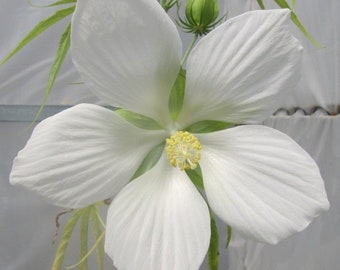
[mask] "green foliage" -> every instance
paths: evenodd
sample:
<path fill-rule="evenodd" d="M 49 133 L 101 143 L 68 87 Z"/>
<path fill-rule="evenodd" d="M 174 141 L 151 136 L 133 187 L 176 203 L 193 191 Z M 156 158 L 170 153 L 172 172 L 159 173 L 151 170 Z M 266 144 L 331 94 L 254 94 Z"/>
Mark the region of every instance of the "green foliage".
<path fill-rule="evenodd" d="M 102 221 L 97 207 L 95 207 L 95 208 L 90 214 L 90 222 L 92 226 L 92 231 L 94 239 L 100 239 L 101 236 L 105 230 L 105 226 Z M 105 257 L 104 244 L 104 240 L 102 237 L 99 243 L 98 241 L 98 245 L 96 247 L 96 256 L 98 268 L 98 270 L 104 270 L 104 261 Z"/>
<path fill-rule="evenodd" d="M 219 262 L 219 238 L 218 229 L 212 212 L 210 211 L 211 230 L 211 234 L 209 247 L 208 252 L 208 261 L 209 269 L 212 270 L 218 270 Z"/>
<path fill-rule="evenodd" d="M 58 247 L 52 267 L 52 270 L 60 270 L 64 269 L 63 264 L 69 242 L 76 226 L 79 222 L 80 242 L 80 256 L 79 261 L 75 264 L 65 268 L 66 269 L 72 269 L 79 266 L 78 270 L 87 270 L 87 259 L 96 249 L 97 255 L 98 270 L 103 270 L 104 264 L 104 244 L 103 240 L 105 235 L 105 228 L 103 222 L 100 217 L 98 208 L 98 204 L 94 204 L 87 207 L 80 209 L 74 210 L 72 215 L 65 224 L 64 228 Z M 88 245 L 89 227 L 91 223 L 91 225 L 95 241 L 94 245 L 88 251 Z"/>
<path fill-rule="evenodd" d="M 296 14 L 293 10 L 295 8 L 296 2 L 297 1 L 293 0 L 292 1 L 291 7 L 286 0 L 274 0 L 277 5 L 281 8 L 291 9 L 291 19 L 293 22 L 299 29 L 310 42 L 317 48 L 322 48 L 323 46 L 316 41 L 312 36 L 306 29 L 303 25 L 298 18 Z M 265 9 L 265 7 L 262 0 L 257 0 L 257 1 L 259 5 L 262 9 Z"/>
<path fill-rule="evenodd" d="M 80 261 L 85 257 L 87 253 L 88 241 L 88 232 L 89 224 L 90 218 L 89 220 L 90 212 L 91 208 L 87 209 L 89 210 L 84 211 L 83 215 L 81 216 L 80 225 L 80 250 L 79 259 Z M 86 259 L 80 263 L 79 266 L 79 270 L 87 270 L 87 259 Z"/>
<path fill-rule="evenodd" d="M 61 36 L 56 56 L 52 65 L 50 69 L 49 78 L 47 87 L 45 91 L 44 97 L 39 109 L 33 122 L 35 122 L 37 118 L 38 118 L 44 107 L 46 103 L 51 91 L 62 64 L 70 47 L 71 24 L 69 23 L 64 32 Z"/>
<path fill-rule="evenodd" d="M 70 217 L 65 226 L 62 235 L 54 260 L 52 267 L 52 270 L 61 270 L 65 254 L 71 237 L 74 229 L 76 225 L 82 214 L 82 209 L 80 209 L 74 211 L 72 216 Z"/>
<path fill-rule="evenodd" d="M 115 110 L 116 113 L 130 123 L 140 128 L 150 130 L 158 130 L 162 129 L 162 126 L 156 122 L 156 121 L 149 117 L 127 110 L 119 108 L 120 109 Z"/>
<path fill-rule="evenodd" d="M 264 4 L 262 0 L 257 0 L 258 4 L 261 8 L 261 9 L 265 9 L 265 8 Z"/>
<path fill-rule="evenodd" d="M 62 19 L 71 14 L 74 12 L 75 6 L 72 6 L 67 8 L 56 11 L 53 15 L 45 19 L 40 22 L 22 39 L 17 45 L 0 63 L 0 65 L 4 64 L 5 63 L 13 56 L 25 46 L 35 38 L 51 26 L 53 25 Z"/>
<path fill-rule="evenodd" d="M 178 4 L 179 0 L 160 0 L 160 3 L 164 10 L 167 12 L 176 4 Z"/>
<path fill-rule="evenodd" d="M 170 93 L 168 107 L 169 105 L 169 110 L 172 120 L 175 121 L 179 115 L 182 109 L 185 90 L 186 72 L 185 70 L 181 68 L 179 72 L 175 82 L 172 88 Z"/>
<path fill-rule="evenodd" d="M 226 244 L 225 248 L 229 248 L 227 247 L 229 246 L 232 234 L 232 227 L 228 225 L 227 226 L 226 228 L 227 232 L 227 237 Z"/>
<path fill-rule="evenodd" d="M 185 171 L 188 176 L 197 188 L 204 190 L 204 186 L 202 174 L 201 169 L 199 164 L 194 170 L 189 170 L 191 169 L 185 170 Z"/>
<path fill-rule="evenodd" d="M 209 120 L 205 120 L 197 122 L 193 124 L 192 124 L 184 129 L 184 131 L 187 131 L 191 133 L 207 133 L 222 130 L 229 128 L 234 126 L 234 124 L 229 123 L 221 121 Z"/>
<path fill-rule="evenodd" d="M 27 1 L 29 2 L 29 4 L 35 7 L 50 7 L 62 5 L 68 4 L 72 4 L 77 2 L 77 0 L 60 0 L 48 5 L 37 6 L 32 3 L 32 0 Z"/>
<path fill-rule="evenodd" d="M 296 14 L 292 11 L 291 14 L 291 19 L 300 30 L 305 36 L 315 47 L 319 48 L 323 48 L 324 46 L 318 43 L 312 36 L 305 28 L 299 20 Z"/>
<path fill-rule="evenodd" d="M 163 153 L 165 142 L 162 142 L 162 143 L 153 148 L 147 155 L 142 162 L 132 177 L 130 181 L 131 181 L 140 176 L 154 167 L 154 166 L 158 161 Z"/>

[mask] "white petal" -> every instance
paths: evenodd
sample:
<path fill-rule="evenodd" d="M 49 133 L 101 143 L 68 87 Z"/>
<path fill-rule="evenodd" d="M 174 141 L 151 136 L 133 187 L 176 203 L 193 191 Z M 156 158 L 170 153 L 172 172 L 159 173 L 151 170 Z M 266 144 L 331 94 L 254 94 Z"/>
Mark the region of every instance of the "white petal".
<path fill-rule="evenodd" d="M 286 95 L 294 86 L 298 80 L 301 61 L 301 52 L 302 48 L 298 41 L 294 38 L 287 28 L 290 19 L 288 10 L 275 10 L 271 11 L 252 11 L 231 19 L 210 33 L 198 43 L 189 57 L 187 65 L 187 84 L 181 122 L 187 124 L 202 120 L 217 120 L 235 123 L 252 123 L 264 120 L 276 109 L 276 103 L 280 100 L 279 95 Z"/>
<path fill-rule="evenodd" d="M 311 221 L 323 211 L 328 209 L 329 205 L 325 191 L 324 184 L 317 166 L 310 156 L 288 136 L 271 128 L 260 126 L 242 126 L 219 132 L 198 136 L 203 146 L 201 164 L 206 193 L 211 207 L 221 219 L 243 234 L 256 240 L 271 243 L 275 243 L 295 232 L 303 230 Z"/>
<path fill-rule="evenodd" d="M 185 173 L 171 167 L 163 154 L 157 165 L 150 171 L 132 182 L 117 195 L 109 209 L 107 220 L 107 231 L 105 243 L 105 250 L 111 257 L 117 269 L 138 270 L 197 270 L 202 262 L 207 251 L 210 238 L 210 220 L 207 205 L 197 190 L 187 177 Z"/>
<path fill-rule="evenodd" d="M 73 61 L 87 83 L 95 94 L 111 105 L 117 106 L 156 118 L 168 113 L 167 104 L 170 90 L 179 70 L 181 55 L 181 41 L 176 27 L 156 0 L 83 0 L 77 2 L 77 7 L 73 17 L 72 26 L 71 48 Z"/>
<path fill-rule="evenodd" d="M 78 208 L 110 197 L 120 190 L 129 180 L 147 153 L 164 138 L 162 132 L 142 130 L 132 126 L 112 111 L 95 105 L 81 104 L 66 110 L 41 122 L 34 130 L 24 149 L 20 151 L 14 162 L 10 178 L 11 184 L 21 185 L 44 196 L 52 203 L 60 206 Z"/>

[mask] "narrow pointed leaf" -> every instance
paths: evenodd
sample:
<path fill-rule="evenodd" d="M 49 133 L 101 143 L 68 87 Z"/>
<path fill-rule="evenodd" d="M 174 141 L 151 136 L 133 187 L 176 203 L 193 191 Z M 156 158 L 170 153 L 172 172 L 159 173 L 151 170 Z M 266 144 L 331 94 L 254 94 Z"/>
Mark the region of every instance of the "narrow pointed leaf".
<path fill-rule="evenodd" d="M 226 244 L 225 248 L 229 248 L 227 247 L 229 246 L 232 234 L 232 227 L 228 225 L 227 226 L 226 228 L 227 232 L 227 237 Z"/>
<path fill-rule="evenodd" d="M 80 261 L 85 257 L 87 253 L 88 239 L 89 215 L 92 207 L 92 206 L 90 206 L 85 209 L 84 209 L 83 213 L 81 217 L 80 224 Z M 79 266 L 79 270 L 87 270 L 87 259 L 85 259 Z"/>
<path fill-rule="evenodd" d="M 92 230 L 93 235 L 95 240 L 96 240 L 100 237 L 103 232 L 101 222 L 98 217 L 99 216 L 98 209 L 95 205 L 91 210 L 90 215 L 90 219 Z M 97 265 L 97 269 L 100 270 L 104 270 L 104 262 L 105 254 L 104 247 L 104 243 L 103 238 L 98 244 L 96 248 Z"/>
<path fill-rule="evenodd" d="M 49 7 L 61 5 L 68 4 L 76 3 L 78 1 L 76 0 L 60 0 L 48 5 L 41 5 L 37 6 L 32 3 L 32 0 L 29 0 L 29 4 L 35 7 Z"/>
<path fill-rule="evenodd" d="M 294 12 L 291 12 L 291 19 L 300 30 L 311 43 L 317 48 L 323 48 L 324 46 L 318 43 L 305 28 L 299 20 L 297 16 Z"/>
<path fill-rule="evenodd" d="M 185 170 L 186 173 L 191 180 L 194 184 L 197 187 L 202 190 L 204 190 L 204 186 L 203 181 L 201 169 L 199 165 L 193 170 Z"/>
<path fill-rule="evenodd" d="M 189 132 L 192 133 L 207 133 L 222 130 L 229 128 L 234 126 L 234 124 L 221 121 L 208 120 L 204 120 L 195 123 L 185 128 L 184 130 Z"/>
<path fill-rule="evenodd" d="M 175 121 L 180 113 L 183 105 L 183 102 L 185 90 L 185 86 L 186 72 L 184 69 L 180 69 L 179 73 L 170 93 L 169 100 L 169 111 L 172 118 Z"/>
<path fill-rule="evenodd" d="M 296 1 L 294 0 L 290 1 L 292 2 L 291 5 L 291 9 L 294 10 L 296 3 Z"/>
<path fill-rule="evenodd" d="M 67 16 L 73 13 L 76 6 L 72 6 L 67 8 L 56 11 L 53 15 L 45 19 L 40 22 L 25 36 L 9 54 L 2 60 L 1 59 L 0 65 L 4 64 L 5 63 L 14 55 L 26 45 L 44 31 L 48 28 Z"/>
<path fill-rule="evenodd" d="M 134 112 L 123 109 L 117 109 L 115 112 L 123 118 L 132 124 L 140 128 L 150 130 L 158 130 L 162 129 L 161 125 L 151 118 L 148 117 Z"/>
<path fill-rule="evenodd" d="M 40 106 L 35 118 L 32 122 L 35 122 L 37 118 L 38 118 L 44 107 L 50 94 L 51 90 L 53 86 L 57 75 L 68 51 L 70 47 L 70 45 L 71 23 L 70 22 L 61 36 L 56 56 L 50 70 L 49 78 L 48 83 L 43 100 Z"/>
<path fill-rule="evenodd" d="M 305 36 L 314 46 L 318 48 L 322 48 L 323 46 L 316 41 L 306 29 L 302 24 L 295 13 L 292 11 L 291 12 L 291 19 L 294 23 Z M 273 0 L 282 8 L 286 8 L 292 10 L 293 8 L 295 5 L 295 1 L 292 2 L 293 7 L 290 7 L 286 0 Z"/>
<path fill-rule="evenodd" d="M 62 268 L 63 260 L 66 253 L 67 248 L 74 229 L 82 213 L 82 212 L 81 208 L 80 210 L 75 210 L 73 214 L 69 219 L 66 224 L 64 228 L 58 248 L 56 253 L 52 267 L 52 270 L 61 270 Z"/>
<path fill-rule="evenodd" d="M 218 229 L 213 215 L 211 211 L 210 210 L 211 228 L 211 235 L 209 248 L 208 253 L 208 261 L 209 269 L 212 270 L 218 270 L 219 262 L 219 240 Z"/>
<path fill-rule="evenodd" d="M 261 9 L 265 9 L 265 8 L 264 4 L 262 0 L 257 0 L 258 4 L 261 8 Z"/>
<path fill-rule="evenodd" d="M 160 158 L 163 152 L 165 143 L 163 141 L 162 143 L 153 148 L 147 155 L 144 159 L 141 164 L 136 171 L 132 177 L 130 181 L 131 181 L 143 174 L 152 168 L 153 168 Z"/>
<path fill-rule="evenodd" d="M 89 256 L 96 248 L 103 239 L 105 235 L 105 231 L 103 231 L 101 235 L 97 239 L 94 244 L 84 257 L 77 263 L 73 265 L 66 267 L 64 268 L 68 270 L 73 269 L 78 266 L 85 260 L 89 257 Z"/>
<path fill-rule="evenodd" d="M 274 0 L 281 8 L 285 8 L 290 9 L 290 7 L 288 3 L 284 0 Z"/>

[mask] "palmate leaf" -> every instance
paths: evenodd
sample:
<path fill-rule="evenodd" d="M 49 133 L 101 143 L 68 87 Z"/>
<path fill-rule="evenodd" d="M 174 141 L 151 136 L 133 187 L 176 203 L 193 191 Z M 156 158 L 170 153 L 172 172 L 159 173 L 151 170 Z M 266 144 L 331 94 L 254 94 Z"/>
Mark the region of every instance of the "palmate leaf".
<path fill-rule="evenodd" d="M 74 12 L 75 6 L 72 6 L 67 8 L 56 11 L 53 15 L 45 19 L 40 22 L 22 39 L 17 45 L 4 59 L 0 61 L 0 65 L 2 65 L 5 63 L 19 51 L 30 42 L 39 35 L 47 29 L 56 23 Z"/>

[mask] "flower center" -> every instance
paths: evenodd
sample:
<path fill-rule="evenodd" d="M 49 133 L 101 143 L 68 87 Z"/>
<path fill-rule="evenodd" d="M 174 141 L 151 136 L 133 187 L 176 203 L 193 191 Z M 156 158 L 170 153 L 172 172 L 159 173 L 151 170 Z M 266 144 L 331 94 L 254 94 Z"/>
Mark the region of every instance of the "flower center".
<path fill-rule="evenodd" d="M 178 131 L 170 137 L 166 139 L 167 147 L 166 145 L 167 158 L 172 166 L 177 167 L 181 170 L 192 169 L 192 170 L 196 168 L 201 157 L 200 152 L 201 148 L 202 148 L 200 143 L 196 137 L 190 133 L 185 131 Z"/>

